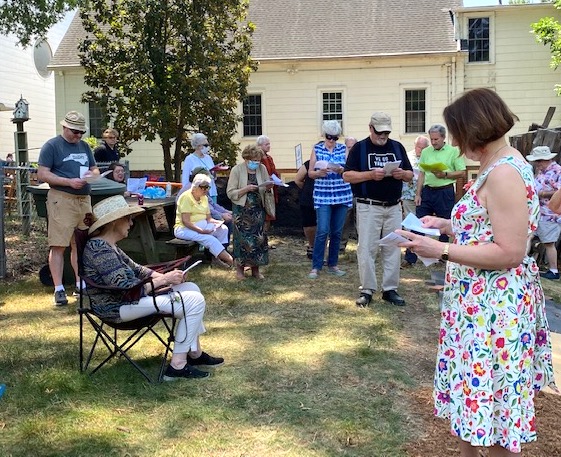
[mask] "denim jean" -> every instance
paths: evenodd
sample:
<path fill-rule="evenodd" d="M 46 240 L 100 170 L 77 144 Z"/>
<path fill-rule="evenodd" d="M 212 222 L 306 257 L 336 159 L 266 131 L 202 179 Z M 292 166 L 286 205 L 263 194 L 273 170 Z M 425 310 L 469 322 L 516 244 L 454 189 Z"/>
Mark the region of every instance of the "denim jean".
<path fill-rule="evenodd" d="M 326 243 L 329 235 L 328 267 L 335 267 L 338 263 L 339 250 L 341 239 L 341 235 L 348 208 L 346 205 L 337 204 L 339 205 L 324 205 L 316 209 L 317 221 L 317 229 L 314 244 L 312 263 L 312 269 L 320 270 L 322 269 Z"/>

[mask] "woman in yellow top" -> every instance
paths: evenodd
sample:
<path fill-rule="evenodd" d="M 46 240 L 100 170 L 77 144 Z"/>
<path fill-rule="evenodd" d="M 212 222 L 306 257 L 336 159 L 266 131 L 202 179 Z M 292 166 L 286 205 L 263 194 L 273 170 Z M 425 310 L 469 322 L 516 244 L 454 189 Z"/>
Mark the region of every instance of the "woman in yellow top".
<path fill-rule="evenodd" d="M 210 188 L 211 180 L 209 176 L 202 174 L 197 174 L 193 179 L 191 188 L 183 193 L 177 200 L 176 219 L 174 229 L 174 236 L 181 239 L 197 242 L 206 248 L 218 259 L 226 264 L 231 268 L 234 264 L 232 256 L 226 251 L 225 247 L 228 243 L 228 229 L 222 222 L 211 218 L 207 194 Z"/>

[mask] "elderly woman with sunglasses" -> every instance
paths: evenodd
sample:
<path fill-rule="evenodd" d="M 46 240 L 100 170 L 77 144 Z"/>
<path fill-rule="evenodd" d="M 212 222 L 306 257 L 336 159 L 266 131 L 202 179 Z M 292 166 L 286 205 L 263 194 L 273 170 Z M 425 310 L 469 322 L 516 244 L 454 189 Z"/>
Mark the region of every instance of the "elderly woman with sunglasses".
<path fill-rule="evenodd" d="M 178 238 L 197 242 L 207 248 L 212 254 L 215 257 L 230 267 L 233 267 L 233 257 L 227 252 L 225 247 L 228 243 L 228 230 L 223 221 L 219 221 L 211 217 L 207 194 L 210 188 L 211 182 L 211 178 L 204 174 L 198 174 L 193 179 L 191 188 L 183 193 L 177 200 L 176 220 L 174 228 L 174 235 Z"/>
<path fill-rule="evenodd" d="M 191 139 L 191 145 L 194 151 L 185 158 L 182 169 L 182 186 L 188 190 L 191 186 L 189 178 L 196 167 L 203 167 L 211 173 L 211 186 L 207 196 L 217 203 L 217 190 L 211 170 L 215 167 L 212 157 L 209 155 L 210 147 L 207 136 L 202 133 L 194 133 Z"/>
<path fill-rule="evenodd" d="M 338 121 L 334 120 L 324 121 L 322 128 L 326 141 L 315 144 L 311 155 L 308 174 L 314 181 L 313 199 L 317 217 L 317 226 L 312 258 L 312 269 L 308 276 L 311 279 L 316 279 L 323 265 L 324 255 L 328 235 L 329 239 L 328 262 L 327 260 L 328 273 L 338 276 L 344 276 L 346 272 L 338 268 L 338 258 L 342 231 L 348 209 L 352 207 L 352 193 L 350 184 L 344 182 L 342 176 L 346 159 L 346 145 L 337 142 L 341 133 L 341 127 Z"/>

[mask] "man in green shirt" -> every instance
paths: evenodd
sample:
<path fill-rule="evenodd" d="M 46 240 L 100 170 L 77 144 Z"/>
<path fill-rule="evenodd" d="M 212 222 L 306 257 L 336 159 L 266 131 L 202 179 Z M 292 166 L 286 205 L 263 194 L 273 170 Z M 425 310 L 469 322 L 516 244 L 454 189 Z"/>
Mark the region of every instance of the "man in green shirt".
<path fill-rule="evenodd" d="M 435 124 L 428 131 L 432 145 L 422 150 L 419 165 L 420 170 L 415 199 L 417 217 L 421 218 L 427 215 L 433 215 L 443 218 L 450 219 L 451 212 L 455 202 L 455 183 L 458 178 L 465 177 L 466 167 L 464 159 L 457 148 L 445 143 L 446 133 L 445 127 L 439 124 Z M 441 236 L 441 241 L 447 241 L 447 235 Z"/>

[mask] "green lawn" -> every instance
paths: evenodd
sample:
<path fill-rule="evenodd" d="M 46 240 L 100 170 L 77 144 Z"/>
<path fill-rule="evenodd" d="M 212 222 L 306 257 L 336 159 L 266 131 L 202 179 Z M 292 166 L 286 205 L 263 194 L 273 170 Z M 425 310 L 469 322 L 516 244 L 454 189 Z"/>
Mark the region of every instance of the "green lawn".
<path fill-rule="evenodd" d="M 62 310 L 52 307 L 52 289 L 43 287 L 36 279 L 0 283 L 0 380 L 9 386 L 0 403 L 0 456 L 274 456 L 293 457 L 316 456 L 404 456 L 403 444 L 423 433 L 422 425 L 416 422 L 410 397 L 421 384 L 431 384 L 437 334 L 438 310 L 436 294 L 429 292 L 423 282 L 431 276 L 423 266 L 404 271 L 401 290 L 409 305 L 402 309 L 383 303 L 378 294 L 370 309 L 359 309 L 353 304 L 358 292 L 358 275 L 352 246 L 339 265 L 349 273 L 340 279 L 323 273 L 317 281 L 307 279 L 309 267 L 300 239 L 275 238 L 278 249 L 271 252 L 271 263 L 264 271 L 267 280 L 237 282 L 232 273 L 204 266 L 195 269 L 191 278 L 199 285 L 207 300 L 206 333 L 202 338 L 204 349 L 227 360 L 210 379 L 149 385 L 123 360 L 113 362 L 93 376 L 83 375 L 78 370 L 78 318 L 74 304 Z M 143 357 L 150 368 L 156 371 L 159 346 L 152 340 L 146 340 L 134 353 Z"/>

